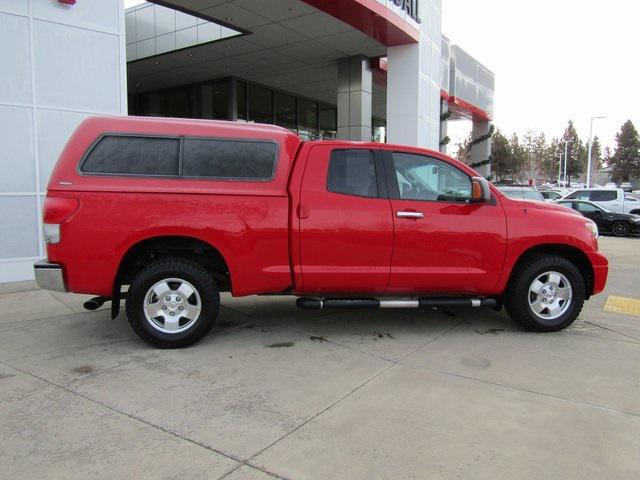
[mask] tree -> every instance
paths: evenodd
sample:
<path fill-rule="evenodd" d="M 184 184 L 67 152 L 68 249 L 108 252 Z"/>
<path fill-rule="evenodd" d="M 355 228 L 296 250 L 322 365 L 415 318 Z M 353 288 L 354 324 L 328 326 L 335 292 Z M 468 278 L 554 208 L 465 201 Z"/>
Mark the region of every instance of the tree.
<path fill-rule="evenodd" d="M 599 171 L 603 166 L 603 162 L 602 147 L 598 136 L 595 136 L 592 141 L 591 151 L 592 155 L 592 165 L 593 171 Z"/>
<path fill-rule="evenodd" d="M 504 180 L 505 176 L 509 174 L 509 169 L 512 156 L 511 146 L 509 140 L 497 129 L 491 139 L 492 144 L 491 148 L 492 154 L 492 160 L 491 167 L 493 176 L 499 180 Z"/>
<path fill-rule="evenodd" d="M 632 122 L 629 120 L 622 125 L 620 132 L 616 136 L 616 144 L 615 151 L 609 160 L 610 165 L 612 168 L 612 180 L 618 182 L 629 181 L 631 177 L 640 175 L 640 138 L 637 131 Z"/>
<path fill-rule="evenodd" d="M 524 146 L 520 142 L 518 136 L 514 133 L 509 140 L 511 148 L 512 155 L 510 163 L 508 167 L 507 171 L 514 180 L 523 181 L 527 174 L 525 171 L 528 167 L 527 156 L 527 152 Z"/>
<path fill-rule="evenodd" d="M 569 120 L 568 125 L 561 140 L 572 142 L 568 144 L 567 178 L 570 184 L 571 178 L 575 178 L 577 177 L 586 170 L 586 163 L 587 153 L 585 148 L 577 133 L 572 120 Z M 564 142 L 563 145 L 562 143 L 564 153 Z"/>
<path fill-rule="evenodd" d="M 453 155 L 456 159 L 468 165 L 471 163 L 471 147 L 472 135 L 470 132 L 468 136 L 463 142 L 456 144 L 457 148 L 456 153 Z"/>
<path fill-rule="evenodd" d="M 611 160 L 612 154 L 611 150 L 609 146 L 606 146 L 604 150 L 603 167 L 610 167 L 611 165 Z"/>
<path fill-rule="evenodd" d="M 523 165 L 525 178 L 536 179 L 544 179 L 548 178 L 547 165 L 553 161 L 553 157 L 550 153 L 548 145 L 544 133 L 537 134 L 529 129 L 524 135 L 522 144 L 525 152 L 525 164 Z"/>

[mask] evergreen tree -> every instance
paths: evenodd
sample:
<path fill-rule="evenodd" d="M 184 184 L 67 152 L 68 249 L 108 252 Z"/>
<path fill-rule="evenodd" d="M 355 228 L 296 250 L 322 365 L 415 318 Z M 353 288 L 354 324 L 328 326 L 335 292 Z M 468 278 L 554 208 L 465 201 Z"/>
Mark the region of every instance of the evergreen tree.
<path fill-rule="evenodd" d="M 632 122 L 629 120 L 622 125 L 620 132 L 616 136 L 616 144 L 615 151 L 609 160 L 609 163 L 612 168 L 612 177 L 613 181 L 620 182 L 629 181 L 632 177 L 640 175 L 640 138 L 637 131 Z"/>
<path fill-rule="evenodd" d="M 611 157 L 612 155 L 611 150 L 609 146 L 608 146 L 604 148 L 603 167 L 610 167 L 611 165 Z"/>
<path fill-rule="evenodd" d="M 569 120 L 568 125 L 561 140 L 571 142 L 568 146 L 567 178 L 570 183 L 572 178 L 576 178 L 586 170 L 586 166 L 587 152 L 585 147 L 578 135 L 572 120 Z M 563 149 L 564 153 L 564 143 L 562 143 Z"/>
<path fill-rule="evenodd" d="M 491 149 L 492 162 L 491 165 L 492 173 L 493 177 L 499 180 L 504 180 L 509 173 L 509 167 L 512 156 L 511 146 L 509 141 L 497 128 L 491 139 L 492 144 Z"/>
<path fill-rule="evenodd" d="M 528 174 L 526 170 L 528 166 L 527 157 L 527 152 L 524 146 L 520 142 L 518 136 L 514 132 L 509 141 L 510 143 L 512 156 L 507 169 L 507 173 L 515 180 L 522 181 L 526 178 Z"/>
<path fill-rule="evenodd" d="M 537 134 L 529 129 L 523 139 L 523 147 L 525 151 L 525 161 L 523 166 L 524 172 L 524 178 L 537 179 L 539 180 L 548 178 L 545 171 L 546 165 L 549 161 L 549 150 L 544 133 Z"/>
<path fill-rule="evenodd" d="M 603 168 L 603 162 L 602 147 L 598 136 L 595 136 L 592 141 L 591 151 L 592 153 L 592 165 L 593 171 L 597 171 Z"/>

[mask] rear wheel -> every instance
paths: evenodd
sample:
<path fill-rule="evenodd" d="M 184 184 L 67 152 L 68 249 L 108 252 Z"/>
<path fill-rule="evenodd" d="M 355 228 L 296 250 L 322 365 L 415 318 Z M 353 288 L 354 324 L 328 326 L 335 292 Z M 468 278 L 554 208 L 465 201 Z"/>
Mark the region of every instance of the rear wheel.
<path fill-rule="evenodd" d="M 615 236 L 622 237 L 627 236 L 629 233 L 630 229 L 628 223 L 624 222 L 617 222 L 612 225 L 612 232 Z"/>
<path fill-rule="evenodd" d="M 557 331 L 567 327 L 576 319 L 582 308 L 585 297 L 585 283 L 581 274 L 574 264 L 562 257 L 549 255 L 530 259 L 518 267 L 514 273 L 507 291 L 505 302 L 506 310 L 513 319 L 528 329 L 543 332 Z"/>
<path fill-rule="evenodd" d="M 208 272 L 197 263 L 179 258 L 170 258 L 157 261 L 142 270 L 134 279 L 127 294 L 126 309 L 129 322 L 132 328 L 140 338 L 152 345 L 163 348 L 182 348 L 197 342 L 209 332 L 213 325 L 217 316 L 219 307 L 219 293 L 215 282 Z"/>

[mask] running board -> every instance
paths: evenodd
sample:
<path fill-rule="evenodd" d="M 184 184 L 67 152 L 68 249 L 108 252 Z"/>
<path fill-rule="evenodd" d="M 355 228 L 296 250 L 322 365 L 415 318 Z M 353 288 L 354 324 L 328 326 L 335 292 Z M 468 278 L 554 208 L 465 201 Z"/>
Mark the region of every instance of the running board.
<path fill-rule="evenodd" d="M 419 308 L 442 307 L 482 307 L 497 308 L 497 300 L 493 298 L 448 298 L 426 297 L 415 299 L 387 299 L 365 298 L 322 298 L 302 297 L 297 299 L 296 304 L 299 308 L 310 310 L 327 309 L 358 309 Z"/>

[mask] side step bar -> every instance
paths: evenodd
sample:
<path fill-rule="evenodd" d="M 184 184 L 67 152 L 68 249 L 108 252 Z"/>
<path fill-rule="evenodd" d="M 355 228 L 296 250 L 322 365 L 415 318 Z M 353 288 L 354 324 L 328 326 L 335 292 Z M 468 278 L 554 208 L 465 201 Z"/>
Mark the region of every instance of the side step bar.
<path fill-rule="evenodd" d="M 424 297 L 416 299 L 387 299 L 365 298 L 323 298 L 301 297 L 296 300 L 296 305 L 300 308 L 309 310 L 328 309 L 362 309 L 395 308 L 418 308 L 441 307 L 482 307 L 497 308 L 498 303 L 496 299 L 492 298 L 459 298 L 445 297 L 441 298 L 433 297 Z"/>

